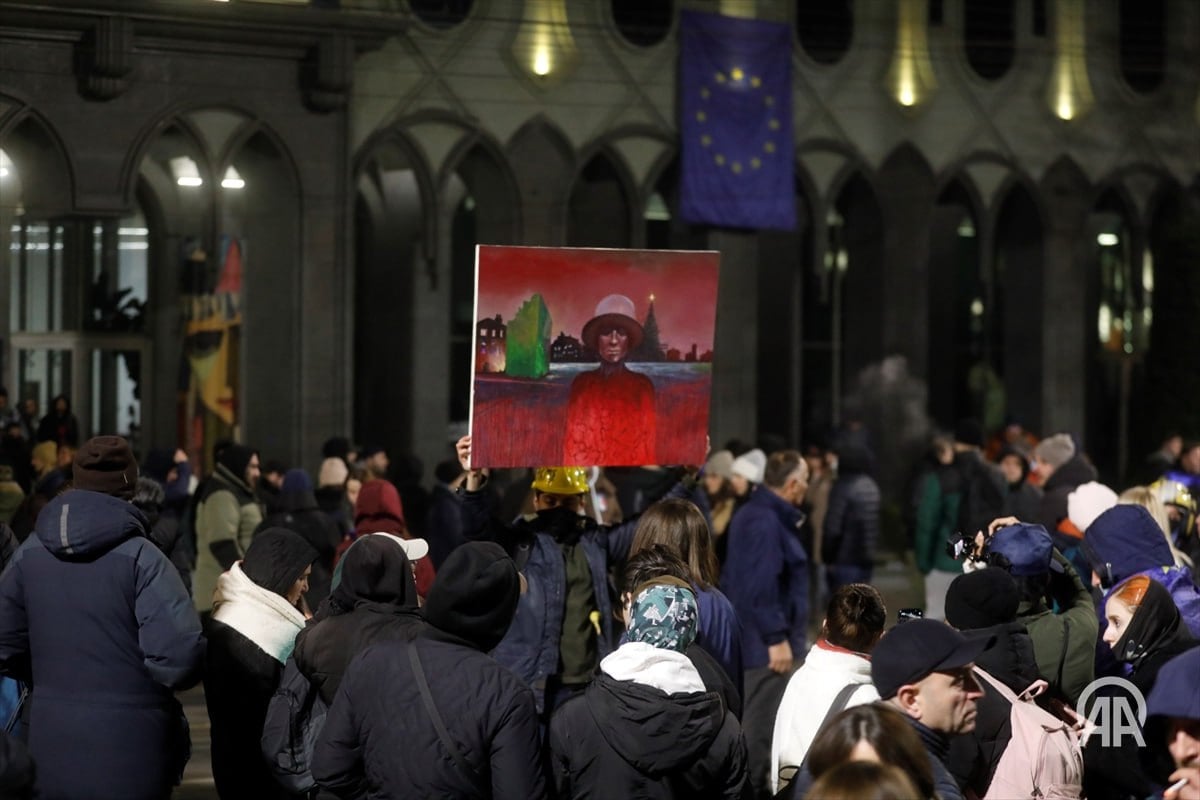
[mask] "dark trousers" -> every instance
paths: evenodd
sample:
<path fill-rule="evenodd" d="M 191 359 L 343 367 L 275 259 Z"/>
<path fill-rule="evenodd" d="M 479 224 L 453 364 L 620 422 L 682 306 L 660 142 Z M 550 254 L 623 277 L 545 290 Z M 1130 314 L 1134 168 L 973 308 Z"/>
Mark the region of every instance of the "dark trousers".
<path fill-rule="evenodd" d="M 748 765 L 755 798 L 771 798 L 769 778 L 770 756 L 776 714 L 790 675 L 775 673 L 767 667 L 745 670 L 744 676 L 745 698 L 742 725 L 748 753 Z M 803 658 L 804 653 L 792 653 L 798 660 Z"/>

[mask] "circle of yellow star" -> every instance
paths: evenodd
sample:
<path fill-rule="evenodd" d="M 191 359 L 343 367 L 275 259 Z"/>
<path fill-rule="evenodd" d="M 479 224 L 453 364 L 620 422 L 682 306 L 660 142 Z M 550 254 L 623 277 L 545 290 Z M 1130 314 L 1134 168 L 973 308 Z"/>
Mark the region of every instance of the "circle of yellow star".
<path fill-rule="evenodd" d="M 724 74 L 719 72 L 715 74 L 715 79 L 717 83 L 723 83 L 727 80 Z"/>
<path fill-rule="evenodd" d="M 762 163 L 760 159 L 756 157 L 752 157 L 750 162 L 752 169 L 759 169 Z"/>
<path fill-rule="evenodd" d="M 740 162 L 734 162 L 731 164 L 731 168 L 732 172 L 736 174 L 740 174 L 742 170 L 742 166 Z"/>
<path fill-rule="evenodd" d="M 750 81 L 752 88 L 760 88 L 762 81 L 758 76 L 752 76 Z"/>
<path fill-rule="evenodd" d="M 725 162 L 725 157 L 721 154 L 717 154 L 714 159 L 715 163 L 718 165 L 723 165 Z"/>
<path fill-rule="evenodd" d="M 710 91 L 707 87 L 703 87 L 700 91 L 701 98 L 707 100 L 710 96 Z"/>
<path fill-rule="evenodd" d="M 712 143 L 712 137 L 706 134 L 701 137 L 701 144 L 705 147 L 709 147 Z"/>
<path fill-rule="evenodd" d="M 764 104 L 769 107 L 774 105 L 774 97 L 769 95 L 764 98 Z"/>
<path fill-rule="evenodd" d="M 706 116 L 705 112 L 701 111 L 696 114 L 697 121 L 702 122 L 706 121 Z"/>
<path fill-rule="evenodd" d="M 772 130 L 779 130 L 780 126 L 780 122 L 776 119 L 770 119 L 768 123 L 768 127 Z"/>
<path fill-rule="evenodd" d="M 741 81 L 744 77 L 744 73 L 742 69 L 738 68 L 734 68 L 731 72 L 731 76 L 734 81 Z"/>
<path fill-rule="evenodd" d="M 775 153 L 775 144 L 770 141 L 766 141 L 763 146 L 764 151 L 768 153 Z"/>

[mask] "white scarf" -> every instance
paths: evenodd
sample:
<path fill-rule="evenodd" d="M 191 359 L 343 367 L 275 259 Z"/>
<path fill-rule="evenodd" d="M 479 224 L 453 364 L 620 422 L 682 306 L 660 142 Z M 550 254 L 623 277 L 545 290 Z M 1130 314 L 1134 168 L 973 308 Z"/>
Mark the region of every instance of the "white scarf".
<path fill-rule="evenodd" d="M 213 599 L 214 603 L 213 618 L 233 628 L 254 643 L 268 655 L 283 664 L 292 653 L 297 635 L 305 626 L 305 616 L 282 596 L 259 586 L 246 576 L 238 561 L 227 571 L 219 576 Z"/>
<path fill-rule="evenodd" d="M 600 666 L 602 671 L 617 680 L 626 680 L 656 688 L 668 694 L 683 693 L 702 693 L 708 691 L 696 668 L 685 654 L 672 650 L 657 648 L 645 642 L 627 642 L 602 660 Z"/>

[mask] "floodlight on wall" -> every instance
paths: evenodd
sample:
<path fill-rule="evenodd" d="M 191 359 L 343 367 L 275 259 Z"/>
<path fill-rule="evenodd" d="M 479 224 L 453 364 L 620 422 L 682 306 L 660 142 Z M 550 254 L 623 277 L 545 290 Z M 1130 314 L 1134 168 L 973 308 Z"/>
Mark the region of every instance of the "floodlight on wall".
<path fill-rule="evenodd" d="M 517 64 L 538 80 L 544 80 L 553 75 L 559 79 L 578 61 L 578 50 L 569 26 L 565 0 L 525 0 L 521 24 L 513 41 L 512 52 Z"/>
<path fill-rule="evenodd" d="M 1097 243 L 1102 246 L 1115 246 L 1119 244 L 1119 237 L 1117 234 L 1109 232 L 1104 232 L 1097 235 Z"/>
<path fill-rule="evenodd" d="M 196 162 L 186 155 L 170 159 L 171 170 L 178 186 L 193 188 L 203 186 L 203 180 L 200 176 Z"/>
<path fill-rule="evenodd" d="M 5 178 L 12 174 L 12 163 L 6 152 L 2 149 L 0 149 L 0 178 Z"/>
<path fill-rule="evenodd" d="M 904 108 L 913 108 L 928 100 L 937 87 L 932 65 L 926 32 L 928 15 L 927 0 L 898 0 L 897 12 L 896 46 L 887 76 L 887 86 L 894 99 Z"/>
<path fill-rule="evenodd" d="M 1087 70 L 1087 61 L 1084 0 L 1056 0 L 1054 7 L 1055 56 L 1047 92 L 1047 100 L 1051 108 L 1060 119 L 1068 121 L 1080 118 L 1090 110 L 1094 101 Z"/>
<path fill-rule="evenodd" d="M 235 190 L 239 190 L 245 188 L 245 182 L 237 171 L 233 166 L 229 166 L 226 171 L 224 176 L 221 182 L 221 186 L 226 189 Z"/>

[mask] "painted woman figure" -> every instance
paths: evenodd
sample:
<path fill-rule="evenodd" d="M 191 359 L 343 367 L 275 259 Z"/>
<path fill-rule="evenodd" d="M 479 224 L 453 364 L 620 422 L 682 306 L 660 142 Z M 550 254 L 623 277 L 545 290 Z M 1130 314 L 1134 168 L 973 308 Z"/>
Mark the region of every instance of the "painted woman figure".
<path fill-rule="evenodd" d="M 642 326 L 634 319 L 634 303 L 624 295 L 614 294 L 606 297 L 598 304 L 594 317 L 585 324 L 582 334 L 583 343 L 599 354 L 600 364 L 597 369 L 579 374 L 571 384 L 568 408 L 563 464 L 609 466 L 656 464 L 655 391 L 651 380 L 645 375 L 629 370 L 625 363 L 629 353 L 641 343 L 643 336 Z"/>

